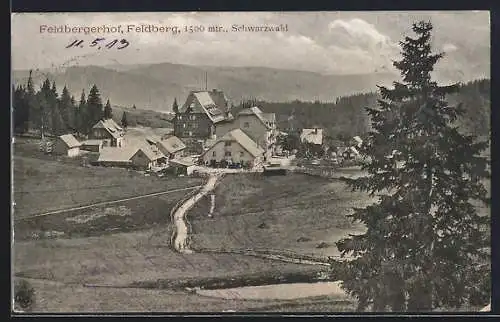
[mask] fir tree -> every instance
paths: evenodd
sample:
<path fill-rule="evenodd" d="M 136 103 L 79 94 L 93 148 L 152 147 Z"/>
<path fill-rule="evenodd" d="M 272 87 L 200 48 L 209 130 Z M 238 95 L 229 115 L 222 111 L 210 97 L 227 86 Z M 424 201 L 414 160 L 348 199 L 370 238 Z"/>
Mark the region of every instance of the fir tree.
<path fill-rule="evenodd" d="M 112 107 L 111 107 L 109 99 L 108 99 L 106 104 L 104 108 L 104 119 L 111 119 L 112 117 Z"/>
<path fill-rule="evenodd" d="M 172 109 L 175 114 L 178 114 L 179 113 L 178 104 L 176 98 L 174 98 L 174 103 L 173 101 Z"/>
<path fill-rule="evenodd" d="M 25 103 L 28 110 L 28 128 L 40 128 L 40 121 L 41 115 L 36 93 L 33 82 L 32 75 L 32 70 L 30 70 L 29 75 L 26 86 L 25 97 Z"/>
<path fill-rule="evenodd" d="M 126 112 L 123 112 L 122 118 L 121 119 L 121 123 L 122 127 L 126 129 L 128 127 L 128 123 L 127 119 Z"/>
<path fill-rule="evenodd" d="M 59 107 L 59 103 L 57 90 L 55 82 L 53 82 L 51 90 L 49 96 L 49 103 L 51 122 L 51 133 L 58 135 L 64 132 L 65 128 L 64 123 Z"/>
<path fill-rule="evenodd" d="M 89 119 L 88 118 L 89 123 L 88 125 L 89 129 L 96 123 L 104 117 L 103 105 L 101 99 L 99 91 L 96 85 L 94 84 L 91 89 L 87 101 L 87 107 Z"/>
<path fill-rule="evenodd" d="M 59 109 L 63 125 L 62 128 L 65 130 L 70 129 L 74 129 L 73 119 L 74 107 L 73 109 L 74 106 L 72 102 L 72 98 L 66 86 L 64 86 L 61 95 L 59 102 Z"/>
<path fill-rule="evenodd" d="M 85 92 L 83 89 L 82 91 L 78 107 L 77 108 L 76 115 L 76 119 L 75 121 L 78 132 L 85 134 L 88 134 L 90 130 L 89 123 L 88 119 L 89 119 L 87 107 L 87 102 Z"/>
<path fill-rule="evenodd" d="M 132 108 L 135 109 L 136 109 L 136 105 L 134 104 Z"/>
<path fill-rule="evenodd" d="M 52 107 L 52 92 L 50 80 L 47 78 L 42 84 L 41 88 L 36 94 L 39 110 L 37 121 L 38 122 L 38 126 L 42 140 L 44 139 L 47 131 L 52 130 L 52 117 L 51 113 Z"/>
<path fill-rule="evenodd" d="M 22 85 L 18 85 L 17 88 L 13 88 L 12 106 L 13 110 L 13 115 L 14 131 L 17 133 L 25 133 L 29 128 L 29 109 L 26 98 L 26 89 Z"/>
<path fill-rule="evenodd" d="M 379 86 L 381 97 L 378 108 L 369 109 L 373 128 L 360 149 L 370 160 L 362 166 L 369 176 L 356 179 L 345 179 L 353 189 L 381 195 L 378 202 L 363 209 L 355 209 L 351 219 L 364 223 L 367 228 L 366 233 L 339 240 L 337 246 L 343 255 L 352 255 L 355 259 L 346 263 L 342 271 L 343 288 L 358 299 L 358 310 L 364 310 L 371 306 L 373 311 L 428 311 L 440 307 L 458 307 L 474 300 L 489 303 L 489 288 L 481 288 L 489 283 L 489 257 L 483 250 L 489 247 L 489 237 L 482 231 L 490 219 L 479 215 L 470 201 L 475 199 L 489 204 L 486 190 L 479 179 L 488 177 L 487 162 L 480 154 L 487 146 L 487 142 L 479 142 L 477 138 L 459 133 L 455 121 L 464 112 L 460 106 L 452 107 L 445 102 L 445 95 L 457 91 L 458 86 L 439 86 L 430 78 L 433 67 L 443 54 L 432 54 L 430 43 L 432 27 L 431 22 L 417 22 L 412 29 L 418 37 L 406 37 L 401 43 L 402 59 L 393 63 L 401 71 L 402 82 L 395 82 L 393 90 Z"/>

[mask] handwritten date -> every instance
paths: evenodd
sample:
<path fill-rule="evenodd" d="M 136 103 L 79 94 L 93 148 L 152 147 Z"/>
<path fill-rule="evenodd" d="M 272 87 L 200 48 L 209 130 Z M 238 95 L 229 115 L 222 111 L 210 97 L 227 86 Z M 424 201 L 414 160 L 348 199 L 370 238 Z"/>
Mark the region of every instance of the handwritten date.
<path fill-rule="evenodd" d="M 87 44 L 90 47 L 97 47 L 97 49 L 101 49 L 101 47 L 103 47 L 107 49 L 110 49 L 114 47 L 120 50 L 125 48 L 129 46 L 131 44 L 125 39 L 119 39 L 107 40 L 104 38 L 95 38 L 93 41 Z M 84 40 L 76 39 L 65 47 L 66 48 L 81 48 L 85 47 L 85 42 Z"/>

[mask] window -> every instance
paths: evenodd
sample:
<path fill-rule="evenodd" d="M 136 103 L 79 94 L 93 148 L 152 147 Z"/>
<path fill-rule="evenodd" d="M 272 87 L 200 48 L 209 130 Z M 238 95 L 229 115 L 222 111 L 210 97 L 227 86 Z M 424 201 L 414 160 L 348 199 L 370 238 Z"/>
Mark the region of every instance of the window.
<path fill-rule="evenodd" d="M 225 154 L 225 156 L 231 156 L 231 151 L 226 151 Z"/>
<path fill-rule="evenodd" d="M 182 120 L 182 115 L 178 115 L 178 119 L 181 120 Z"/>
<path fill-rule="evenodd" d="M 183 127 L 184 128 L 186 128 L 186 124 L 184 122 Z"/>
<path fill-rule="evenodd" d="M 245 128 L 249 128 L 249 122 L 244 122 L 243 127 Z"/>
<path fill-rule="evenodd" d="M 231 141 L 225 141 L 225 145 L 226 147 L 231 146 Z"/>
<path fill-rule="evenodd" d="M 191 131 L 189 131 L 188 134 L 189 136 L 193 136 L 193 132 Z"/>
<path fill-rule="evenodd" d="M 195 115 L 191 115 L 190 119 L 193 120 L 197 119 L 196 118 L 196 116 Z"/>
<path fill-rule="evenodd" d="M 242 151 L 240 151 L 240 157 L 243 157 L 244 156 L 244 152 Z"/>
<path fill-rule="evenodd" d="M 213 151 L 212 154 L 213 157 L 216 157 L 216 151 Z"/>

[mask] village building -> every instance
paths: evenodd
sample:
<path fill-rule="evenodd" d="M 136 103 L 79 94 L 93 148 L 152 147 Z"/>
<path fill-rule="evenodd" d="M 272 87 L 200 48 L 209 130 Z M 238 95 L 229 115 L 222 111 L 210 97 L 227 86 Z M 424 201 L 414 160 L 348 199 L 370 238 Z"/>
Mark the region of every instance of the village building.
<path fill-rule="evenodd" d="M 132 146 L 124 147 L 119 148 L 115 147 L 104 147 L 102 148 L 97 161 L 97 164 L 104 166 L 123 167 L 131 167 L 132 163 L 131 159 L 133 155 L 137 152 L 138 147 Z"/>
<path fill-rule="evenodd" d="M 122 147 L 123 143 L 124 130 L 112 119 L 102 119 L 96 123 L 93 127 L 89 136 L 89 139 L 98 139 L 103 141 L 104 146 L 118 147 Z"/>
<path fill-rule="evenodd" d="M 149 146 L 142 146 L 137 149 L 130 159 L 133 166 L 135 168 L 143 170 L 150 170 L 155 167 L 158 167 L 166 164 L 166 159 L 165 155 L 158 150 Z"/>
<path fill-rule="evenodd" d="M 261 148 L 244 132 L 240 129 L 234 129 L 217 140 L 214 145 L 201 154 L 201 161 L 206 165 L 214 167 L 226 164 L 229 165 L 238 165 L 249 168 L 255 167 L 263 162 L 265 151 Z"/>
<path fill-rule="evenodd" d="M 244 109 L 238 113 L 234 120 L 228 120 L 221 122 L 216 125 L 216 137 L 218 138 L 235 129 L 241 129 L 260 147 L 265 151 L 265 159 L 270 158 L 275 153 L 277 134 L 278 132 L 276 128 L 276 118 L 274 113 L 263 113 L 257 106 Z"/>
<path fill-rule="evenodd" d="M 81 144 L 81 148 L 79 149 L 91 152 L 101 152 L 101 151 L 104 146 L 104 142 L 101 140 L 93 139 L 95 140 L 90 140 L 82 141 Z"/>
<path fill-rule="evenodd" d="M 97 161 L 98 165 L 120 167 L 129 167 L 144 170 L 150 170 L 151 168 L 160 166 L 166 164 L 166 158 L 156 147 L 152 147 L 145 145 L 139 146 L 135 145 L 133 146 L 128 146 L 119 148 L 115 147 L 103 147 Z"/>
<path fill-rule="evenodd" d="M 180 157 L 184 156 L 184 152 L 186 148 L 186 146 L 178 137 L 174 136 L 170 136 L 170 137 L 160 140 L 156 142 L 156 147 L 166 156 L 170 159 L 180 158 Z"/>
<path fill-rule="evenodd" d="M 188 158 L 181 158 L 179 159 L 173 159 L 169 161 L 169 167 L 171 172 L 176 175 L 191 175 L 196 168 L 196 166 L 192 160 Z"/>
<path fill-rule="evenodd" d="M 183 140 L 190 152 L 201 153 L 206 139 L 215 138 L 215 132 L 216 124 L 232 118 L 230 111 L 230 104 L 228 99 L 222 91 L 214 89 L 211 91 L 191 91 L 185 102 L 180 108 L 174 119 L 174 135 Z"/>
<path fill-rule="evenodd" d="M 309 143 L 317 145 L 322 145 L 323 143 L 323 129 L 317 128 L 314 128 L 310 129 L 302 129 L 302 131 L 300 135 L 300 141 L 303 143 Z"/>
<path fill-rule="evenodd" d="M 80 155 L 80 149 L 81 143 L 71 134 L 66 134 L 60 136 L 56 138 L 55 142 L 52 146 L 52 151 L 54 154 L 63 155 L 70 157 L 74 157 Z"/>

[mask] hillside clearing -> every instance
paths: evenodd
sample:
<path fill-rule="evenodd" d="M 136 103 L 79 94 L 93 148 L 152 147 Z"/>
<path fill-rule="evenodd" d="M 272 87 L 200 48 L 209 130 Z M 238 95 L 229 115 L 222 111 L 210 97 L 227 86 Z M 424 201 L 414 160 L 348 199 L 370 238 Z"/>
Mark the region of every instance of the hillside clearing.
<path fill-rule="evenodd" d="M 286 176 L 266 177 L 259 174 L 241 174 L 239 175 L 226 175 L 215 190 L 216 200 L 215 210 L 212 218 L 207 217 L 209 204 L 208 198 L 204 198 L 187 214 L 193 228 L 193 242 L 195 247 L 211 248 L 242 249 L 284 249 L 306 254 L 325 256 L 338 255 L 334 242 L 348 233 L 362 232 L 363 227 L 350 221 L 346 216 L 353 207 L 358 207 L 371 202 L 366 194 L 354 193 L 341 182 L 322 178 L 299 174 L 290 174 Z M 323 248 L 318 246 L 323 243 Z"/>
<path fill-rule="evenodd" d="M 134 171 L 128 171 L 124 169 L 93 167 L 88 168 L 54 161 L 14 156 L 14 198 L 15 204 L 14 213 L 16 218 L 66 208 L 131 197 L 139 195 L 200 185 L 202 180 L 198 178 L 148 177 Z"/>

